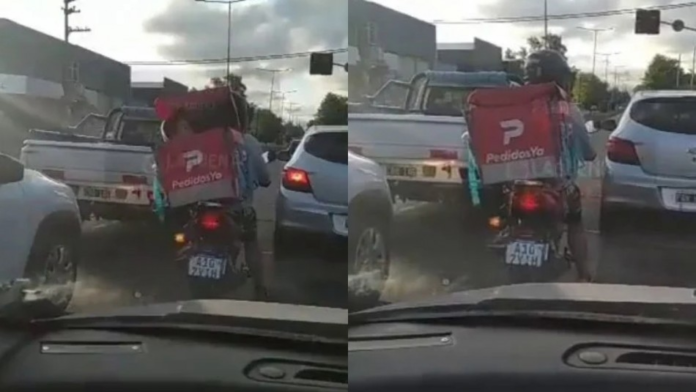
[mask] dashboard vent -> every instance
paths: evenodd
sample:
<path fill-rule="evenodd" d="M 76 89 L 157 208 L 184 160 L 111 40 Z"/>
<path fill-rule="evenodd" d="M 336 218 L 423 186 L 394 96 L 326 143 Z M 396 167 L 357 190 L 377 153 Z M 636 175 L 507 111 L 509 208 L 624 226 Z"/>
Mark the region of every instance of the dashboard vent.
<path fill-rule="evenodd" d="M 682 368 L 696 368 L 696 355 L 691 355 L 653 352 L 630 352 L 617 356 L 616 363 L 639 365 L 675 367 Z"/>

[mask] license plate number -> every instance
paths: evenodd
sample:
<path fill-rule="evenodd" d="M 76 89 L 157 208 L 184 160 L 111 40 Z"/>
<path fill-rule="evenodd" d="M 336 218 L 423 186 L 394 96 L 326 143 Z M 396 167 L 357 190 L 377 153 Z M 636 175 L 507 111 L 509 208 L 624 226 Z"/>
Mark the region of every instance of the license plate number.
<path fill-rule="evenodd" d="M 677 203 L 683 203 L 696 204 L 696 193 L 676 193 L 675 197 Z"/>
<path fill-rule="evenodd" d="M 338 234 L 343 236 L 347 236 L 348 234 L 348 216 L 344 215 L 333 215 L 332 218 L 334 231 Z"/>
<path fill-rule="evenodd" d="M 221 279 L 225 273 L 227 261 L 225 258 L 204 254 L 199 254 L 190 257 L 188 265 L 188 275 L 194 277 L 212 279 Z"/>
<path fill-rule="evenodd" d="M 407 177 L 411 178 L 417 176 L 418 171 L 416 166 L 393 165 L 389 165 L 387 168 L 387 175 L 390 176 Z"/>
<path fill-rule="evenodd" d="M 547 244 L 528 241 L 515 241 L 508 244 L 506 250 L 506 264 L 512 265 L 536 267 L 541 267 L 546 260 L 547 259 L 549 246 Z"/>
<path fill-rule="evenodd" d="M 83 190 L 83 194 L 85 197 L 103 199 L 107 199 L 105 200 L 111 199 L 111 193 L 110 189 L 99 188 L 89 187 L 84 187 Z"/>

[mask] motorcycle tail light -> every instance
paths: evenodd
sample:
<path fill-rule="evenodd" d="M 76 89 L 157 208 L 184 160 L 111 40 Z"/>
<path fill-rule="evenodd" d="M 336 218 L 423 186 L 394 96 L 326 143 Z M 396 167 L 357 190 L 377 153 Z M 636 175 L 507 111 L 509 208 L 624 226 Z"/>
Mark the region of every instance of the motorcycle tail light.
<path fill-rule="evenodd" d="M 516 194 L 515 203 L 515 207 L 522 212 L 527 213 L 532 213 L 538 211 L 542 208 L 542 201 L 540 196 L 538 193 L 529 191 L 524 191 L 517 195 Z"/>
<path fill-rule="evenodd" d="M 199 219 L 199 224 L 203 229 L 211 231 L 219 229 L 222 223 L 222 217 L 220 213 L 214 212 L 204 212 Z"/>

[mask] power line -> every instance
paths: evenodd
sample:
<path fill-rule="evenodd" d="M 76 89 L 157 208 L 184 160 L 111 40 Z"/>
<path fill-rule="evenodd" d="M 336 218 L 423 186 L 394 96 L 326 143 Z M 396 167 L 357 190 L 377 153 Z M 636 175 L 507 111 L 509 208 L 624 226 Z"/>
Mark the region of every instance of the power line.
<path fill-rule="evenodd" d="M 458 21 L 435 21 L 434 23 L 439 25 L 456 24 L 471 24 L 494 23 L 510 23 L 533 22 L 548 20 L 561 20 L 604 17 L 636 13 L 637 8 L 623 9 L 600 11 L 594 12 L 576 13 L 549 15 L 546 16 L 542 15 L 498 18 L 482 18 L 466 19 Z M 671 10 L 692 7 L 696 6 L 696 2 L 688 2 L 684 3 L 647 7 L 641 9 L 660 10 Z"/>
<path fill-rule="evenodd" d="M 125 64 L 135 66 L 170 66 L 193 65 L 208 65 L 223 64 L 227 62 L 227 58 L 218 59 L 203 59 L 181 60 L 149 61 L 139 61 L 125 62 Z M 307 57 L 318 51 L 309 51 L 305 52 L 302 52 L 253 56 L 230 58 L 228 62 L 235 63 L 250 62 L 268 60 L 288 59 L 293 58 Z M 325 53 L 344 53 L 349 50 L 346 48 L 341 48 L 319 51 Z"/>

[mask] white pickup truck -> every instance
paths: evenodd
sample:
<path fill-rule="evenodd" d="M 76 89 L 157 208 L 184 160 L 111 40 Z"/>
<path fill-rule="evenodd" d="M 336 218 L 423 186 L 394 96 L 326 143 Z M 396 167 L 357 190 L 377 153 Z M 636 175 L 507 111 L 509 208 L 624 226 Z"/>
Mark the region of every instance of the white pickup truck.
<path fill-rule="evenodd" d="M 155 114 L 154 109 L 137 107 L 124 107 L 114 110 L 109 114 L 104 131 L 101 137 L 82 136 L 68 133 L 62 134 L 37 130 L 30 131 L 31 138 L 25 141 L 20 158 L 26 167 L 39 171 L 52 178 L 71 186 L 77 197 L 83 219 L 97 218 L 109 220 L 123 220 L 148 218 L 153 216 L 151 208 L 154 158 L 153 149 L 161 140 L 159 129 L 160 123 Z"/>
<path fill-rule="evenodd" d="M 396 81 L 388 82 L 375 96 L 369 97 L 370 106 L 361 108 L 359 113 L 349 112 L 349 147 L 353 152 L 369 158 L 385 167 L 393 196 L 404 201 L 408 200 L 434 202 L 460 201 L 469 195 L 465 188 L 467 159 L 462 135 L 467 130 L 462 110 L 462 103 L 474 89 L 520 85 L 511 76 L 501 72 L 474 72 L 470 73 L 427 71 L 415 76 L 410 84 Z"/>

